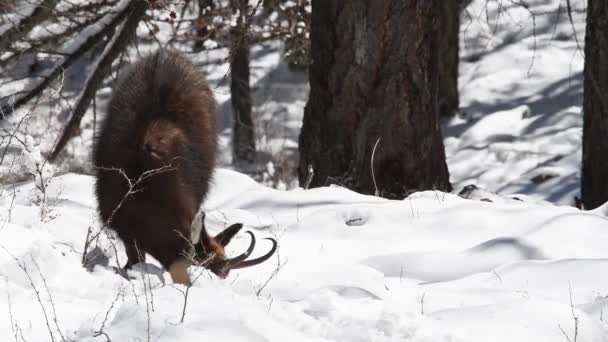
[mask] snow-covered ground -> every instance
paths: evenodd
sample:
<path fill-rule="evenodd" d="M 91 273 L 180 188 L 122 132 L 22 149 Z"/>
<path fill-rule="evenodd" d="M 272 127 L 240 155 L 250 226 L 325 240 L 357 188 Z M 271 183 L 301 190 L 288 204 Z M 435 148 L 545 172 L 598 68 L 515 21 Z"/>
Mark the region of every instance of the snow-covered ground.
<path fill-rule="evenodd" d="M 462 17 L 461 38 L 461 57 L 459 82 L 461 107 L 467 119 L 456 118 L 445 124 L 444 133 L 448 165 L 455 190 L 472 183 L 490 190 L 508 194 L 519 193 L 556 203 L 570 205 L 574 203 L 573 197 L 579 193 L 582 130 L 583 52 L 586 1 L 572 1 L 571 24 L 565 0 L 527 1 L 528 9 L 514 1 L 479 1 L 473 2 Z"/>
<path fill-rule="evenodd" d="M 222 155 L 210 195 L 204 205 L 209 228 L 215 233 L 230 223 L 241 222 L 259 237 L 256 253 L 264 253 L 268 247 L 261 238 L 273 235 L 279 242 L 279 252 L 269 261 L 254 268 L 235 271 L 224 281 L 204 271 L 189 293 L 184 312 L 184 287 L 171 284 L 170 277 L 153 262 L 131 273 L 131 282 L 116 274 L 112 267 L 125 262 L 123 243 L 102 232 L 96 246 L 109 258 L 89 272 L 81 266 L 83 245 L 90 226 L 94 234 L 100 230 L 91 176 L 73 173 L 52 175 L 52 168 L 36 163 L 55 137 L 52 113 L 60 112 L 57 103 L 36 108 L 46 115 L 33 115 L 25 125 L 34 139 L 24 141 L 29 150 L 23 167 L 13 165 L 9 157 L 2 166 L 16 172 L 39 169 L 36 183 L 2 184 L 0 196 L 0 341 L 208 341 L 507 341 L 608 341 L 608 327 L 604 322 L 604 309 L 608 309 L 608 208 L 585 213 L 571 207 L 580 182 L 583 59 L 577 43 L 584 43 L 584 1 L 572 1 L 572 25 L 563 0 L 530 0 L 525 4 L 475 0 L 462 16 L 460 82 L 462 115 L 443 123 L 448 165 L 456 193 L 469 183 L 510 196 L 517 194 L 521 201 L 493 197 L 494 203 L 467 199 L 439 192 L 419 192 L 400 202 L 357 194 L 339 187 L 297 190 L 288 169 L 297 157 L 297 138 L 308 91 L 305 74 L 291 73 L 280 60 L 280 45 L 270 44 L 252 50 L 252 74 L 258 142 L 263 162 L 269 161 L 266 183 L 292 191 L 279 191 L 259 184 L 247 176 L 225 168 L 230 165 L 230 110 L 225 51 L 218 50 L 195 58 L 207 74 L 219 103 Z M 81 134 L 68 146 L 71 170 L 86 170 L 93 129 L 92 115 L 86 116 Z M 233 255 L 249 244 L 247 234 L 240 234 L 228 248 Z M 97 113 L 103 113 L 110 89 L 106 88 L 99 93 Z M 35 185 L 46 186 L 45 197 Z"/>
<path fill-rule="evenodd" d="M 279 191 L 259 185 L 250 178 L 230 170 L 219 169 L 207 204 L 209 229 L 215 233 L 230 223 L 241 222 L 260 237 L 275 236 L 281 245 L 276 257 L 258 267 L 233 272 L 225 281 L 204 273 L 190 291 L 184 320 L 181 324 L 184 287 L 172 285 L 167 273 L 160 277 L 151 265 L 147 273 L 131 272 L 135 279 L 129 282 L 114 272 L 111 267 L 98 266 L 90 273 L 79 264 L 87 227 L 97 225 L 91 177 L 73 174 L 55 177 L 49 185 L 47 201 L 52 205 L 41 223 L 37 204 L 32 203 L 37 191 L 32 184 L 20 186 L 13 197 L 3 199 L 0 206 L 11 218 L 0 226 L 0 289 L 0 339 L 10 341 L 15 333 L 29 341 L 49 340 L 49 329 L 59 341 L 59 331 L 67 340 L 106 341 L 105 335 L 94 337 L 101 329 L 113 341 L 161 341 L 197 341 L 218 338 L 225 341 L 432 341 L 566 341 L 577 336 L 577 341 L 608 341 L 603 312 L 608 306 L 604 296 L 608 290 L 608 231 L 608 221 L 602 212 L 583 212 L 571 207 L 532 204 L 515 201 L 500 204 L 469 200 L 438 192 L 420 192 L 403 201 L 392 201 L 357 194 L 338 187 L 307 190 Z M 110 257 L 109 266 L 116 265 L 111 241 L 104 237 L 98 244 Z M 229 246 L 232 254 L 243 250 L 249 241 L 244 233 Z M 123 244 L 117 243 L 120 264 L 124 263 Z M 269 246 L 259 241 L 256 253 L 264 253 Z"/>

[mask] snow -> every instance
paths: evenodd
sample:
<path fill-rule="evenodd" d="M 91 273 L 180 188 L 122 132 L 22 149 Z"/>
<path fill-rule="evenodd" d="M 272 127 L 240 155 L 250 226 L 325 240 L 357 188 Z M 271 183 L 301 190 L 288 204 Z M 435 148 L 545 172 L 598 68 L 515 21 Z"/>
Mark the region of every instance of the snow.
<path fill-rule="evenodd" d="M 21 3 L 15 7 L 15 13 L 2 13 L 2 17 L 0 23 L 0 36 L 4 34 L 9 30 L 14 27 L 20 24 L 21 21 L 25 18 L 30 17 L 41 3 L 41 1 L 29 1 L 26 3 Z"/>
<path fill-rule="evenodd" d="M 87 227 L 98 225 L 92 190 L 94 179 L 86 175 L 68 174 L 54 177 L 46 191 L 52 214 L 41 220 L 32 195 L 37 191 L 31 182 L 16 187 L 14 196 L 4 196 L 0 203 L 0 212 L 4 213 L 0 225 L 0 292 L 0 331 L 0 338 L 10 340 L 17 325 L 27 340 L 44 340 L 50 338 L 41 307 L 45 307 L 53 334 L 59 337 L 55 323 L 68 340 L 105 341 L 104 336 L 95 336 L 107 314 L 103 330 L 113 340 L 146 340 L 149 332 L 152 341 L 221 339 L 229 341 L 279 341 L 288 337 L 303 341 L 526 341 L 555 341 L 574 336 L 574 315 L 578 321 L 577 341 L 608 341 L 608 333 L 602 320 L 608 277 L 603 274 L 608 265 L 606 218 L 601 211 L 585 212 L 569 207 L 521 202 L 489 203 L 431 191 L 418 193 L 402 201 L 386 200 L 335 187 L 306 190 L 279 191 L 259 185 L 249 177 L 228 169 L 218 169 L 206 205 L 208 227 L 214 234 L 230 223 L 241 222 L 259 237 L 275 236 L 281 245 L 276 257 L 258 267 L 235 271 L 225 281 L 205 272 L 190 290 L 184 322 L 180 323 L 183 304 L 182 285 L 172 285 L 168 274 L 150 264 L 145 273 L 131 271 L 131 282 L 116 274 L 111 266 L 117 265 L 110 238 L 101 239 L 99 245 L 110 258 L 109 266 L 97 266 L 89 273 L 79 264 Z M 229 247 L 232 254 L 244 249 L 249 240 L 241 233 Z M 120 265 L 125 261 L 123 245 L 116 243 Z M 263 254 L 270 245 L 260 241 L 255 253 Z M 39 291 L 41 302 L 36 299 L 33 285 Z M 20 262 L 26 267 L 28 274 L 18 267 Z"/>
<path fill-rule="evenodd" d="M 0 341 L 203 341 L 207 340 L 242 341 L 511 341 L 608 341 L 608 328 L 603 319 L 608 306 L 608 204 L 593 211 L 581 211 L 571 206 L 579 191 L 581 154 L 583 58 L 577 42 L 584 42 L 584 2 L 573 2 L 572 25 L 561 0 L 530 0 L 525 4 L 474 0 L 463 15 L 461 32 L 460 99 L 463 114 L 441 123 L 454 194 L 430 191 L 417 193 L 400 202 L 359 194 L 338 186 L 302 190 L 287 171 L 297 154 L 297 141 L 308 90 L 306 74 L 291 72 L 280 60 L 282 47 L 274 42 L 252 48 L 251 76 L 258 147 L 265 159 L 261 160 L 264 184 L 230 169 L 230 102 L 225 48 L 191 56 L 205 71 L 218 101 L 221 155 L 209 196 L 203 205 L 211 234 L 239 221 L 259 238 L 254 257 L 265 253 L 271 245 L 263 237 L 273 237 L 279 241 L 278 253 L 262 265 L 233 272 L 223 280 L 197 267 L 190 270 L 198 279 L 190 290 L 184 311 L 184 286 L 172 284 L 170 276 L 152 259 L 130 271 L 131 281 L 118 275 L 113 267 L 125 264 L 124 246 L 111 232 L 102 232 L 90 250 L 105 256 L 89 271 L 82 267 L 82 251 L 89 228 L 94 235 L 101 229 L 93 193 L 94 178 L 43 163 L 43 153 L 53 141 L 58 126 L 28 116 L 27 129 L 12 142 L 19 158 L 7 158 L 0 169 L 27 174 L 30 180 L 16 184 L 0 184 Z M 86 170 L 93 131 L 91 115 L 86 114 L 81 135 L 69 143 L 68 152 Z M 227 249 L 234 256 L 248 246 L 249 236 L 241 232 Z M 454 195 L 471 183 L 481 187 L 468 200 Z M 110 88 L 104 88 L 98 99 L 98 115 L 103 115 Z M 3 92 L 20 85 L 3 81 Z M 42 104 L 33 114 L 53 112 Z M 155 47 L 141 44 L 143 54 Z M 268 183 L 287 192 L 263 186 Z"/>
<path fill-rule="evenodd" d="M 583 58 L 580 44 L 584 43 L 586 1 L 571 1 L 573 26 L 567 13 L 565 1 L 528 1 L 529 10 L 515 2 L 504 3 L 479 0 L 472 3 L 462 15 L 459 86 L 461 107 L 467 119 L 456 118 L 444 124 L 444 134 L 448 165 L 453 185 L 457 189 L 472 183 L 489 190 L 507 194 L 526 194 L 536 199 L 571 205 L 579 190 L 580 175 L 582 124 Z M 538 185 L 531 180 L 540 174 L 554 177 Z"/>
<path fill-rule="evenodd" d="M 67 54 L 72 53 L 76 51 L 88 40 L 92 37 L 99 34 L 102 31 L 113 21 L 126 9 L 130 2 L 128 1 L 122 0 L 113 8 L 113 12 L 92 25 L 85 28 L 76 38 L 71 40 L 62 47 L 61 51 Z"/>

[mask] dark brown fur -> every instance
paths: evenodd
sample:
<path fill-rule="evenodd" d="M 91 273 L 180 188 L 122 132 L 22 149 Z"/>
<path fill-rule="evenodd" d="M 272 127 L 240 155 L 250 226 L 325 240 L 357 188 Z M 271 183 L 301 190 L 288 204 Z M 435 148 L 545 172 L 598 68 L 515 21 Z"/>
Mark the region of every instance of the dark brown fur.
<path fill-rule="evenodd" d="M 96 194 L 101 218 L 115 231 L 125 244 L 128 258 L 126 268 L 144 260 L 145 253 L 149 253 L 167 269 L 179 264 L 189 265 L 183 256 L 191 250 L 190 229 L 193 220 L 208 190 L 216 155 L 216 103 L 205 79 L 195 66 L 177 52 L 163 50 L 145 58 L 133 65 L 122 78 L 114 89 L 108 112 L 94 147 L 94 162 L 97 172 Z M 214 255 L 224 259 L 223 247 L 210 238 L 203 227 L 201 235 L 202 246 L 197 247 L 199 260 Z M 227 238 L 226 244 L 238 231 L 239 225 Z M 221 275 L 221 270 L 211 270 Z"/>

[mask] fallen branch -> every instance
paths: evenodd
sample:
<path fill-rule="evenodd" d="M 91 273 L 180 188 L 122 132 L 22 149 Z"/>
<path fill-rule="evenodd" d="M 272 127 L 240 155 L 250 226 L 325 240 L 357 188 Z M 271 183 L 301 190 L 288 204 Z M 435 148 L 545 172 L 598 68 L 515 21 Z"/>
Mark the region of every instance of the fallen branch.
<path fill-rule="evenodd" d="M 12 43 L 21 39 L 29 33 L 34 28 L 42 22 L 49 18 L 53 10 L 60 0 L 44 0 L 36 7 L 35 7 L 31 13 L 12 25 L 10 28 L 0 34 L 0 51 L 7 49 Z"/>
<path fill-rule="evenodd" d="M 77 100 L 71 117 L 62 134 L 49 157 L 49 161 L 54 161 L 60 152 L 64 149 L 68 142 L 77 132 L 83 117 L 90 103 L 103 79 L 109 74 L 113 61 L 118 57 L 119 53 L 125 49 L 131 37 L 135 34 L 138 24 L 144 15 L 147 8 L 147 3 L 142 1 L 135 1 L 138 5 L 131 9 L 125 21 L 114 34 L 113 37 L 97 60 L 94 68 L 85 83 L 84 88 Z"/>
<path fill-rule="evenodd" d="M 44 77 L 40 80 L 36 82 L 34 87 L 20 96 L 16 97 L 14 101 L 9 100 L 12 96 L 7 96 L 2 98 L 3 102 L 0 112 L 5 114 L 0 117 L 0 121 L 10 116 L 15 111 L 35 97 L 39 96 L 44 89 L 59 75 L 93 47 L 101 41 L 103 37 L 110 35 L 123 20 L 127 16 L 132 13 L 138 13 L 141 9 L 145 10 L 148 6 L 148 2 L 144 1 L 135 1 L 123 0 L 117 6 L 117 10 L 103 18 L 99 23 L 88 28 L 71 41 L 73 41 L 60 52 L 66 55 L 63 60 L 55 64 L 51 71 Z"/>
<path fill-rule="evenodd" d="M 98 14 L 72 26 L 66 27 L 64 31 L 58 32 L 48 35 L 43 35 L 33 40 L 23 41 L 29 45 L 26 49 L 22 49 L 6 50 L 13 53 L 0 61 L 0 67 L 5 67 L 17 59 L 29 54 L 43 54 L 65 56 L 66 54 L 53 50 L 55 49 L 69 39 L 74 34 L 82 31 L 88 27 L 94 25 L 107 15 L 107 11 Z M 37 59 L 27 67 L 31 68 L 33 63 L 37 63 Z"/>

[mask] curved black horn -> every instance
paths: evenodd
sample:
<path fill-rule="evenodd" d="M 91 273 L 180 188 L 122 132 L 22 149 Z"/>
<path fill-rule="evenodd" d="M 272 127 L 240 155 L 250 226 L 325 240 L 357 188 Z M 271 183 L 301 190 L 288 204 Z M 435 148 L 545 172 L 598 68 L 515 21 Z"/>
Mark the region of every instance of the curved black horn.
<path fill-rule="evenodd" d="M 243 224 L 239 223 L 230 226 L 224 230 L 213 238 L 223 246 L 226 246 L 231 240 L 240 230 L 243 226 Z"/>
<path fill-rule="evenodd" d="M 271 241 L 273 245 L 270 251 L 264 255 L 260 257 L 254 259 L 248 260 L 243 261 L 231 267 L 231 269 L 235 269 L 244 268 L 257 265 L 269 259 L 275 252 L 277 250 L 278 244 L 276 240 L 272 238 L 265 238 L 265 240 L 267 240 Z"/>
<path fill-rule="evenodd" d="M 251 240 L 250 244 L 248 248 L 245 252 L 240 255 L 230 259 L 226 259 L 225 261 L 229 268 L 233 268 L 233 265 L 236 265 L 246 260 L 253 251 L 256 243 L 256 240 L 254 234 L 250 231 L 245 231 L 250 235 L 251 239 Z"/>

